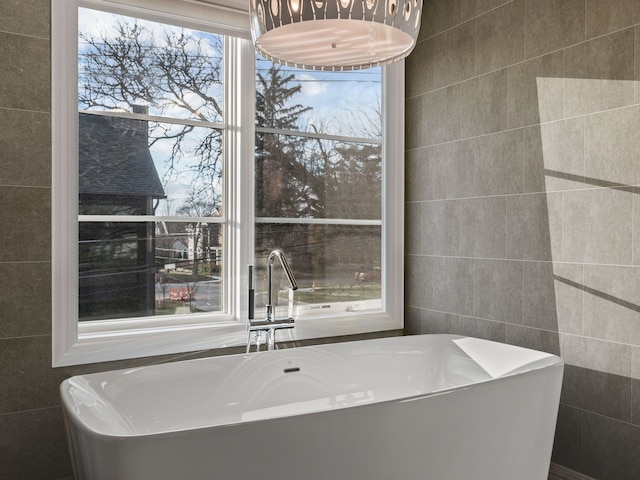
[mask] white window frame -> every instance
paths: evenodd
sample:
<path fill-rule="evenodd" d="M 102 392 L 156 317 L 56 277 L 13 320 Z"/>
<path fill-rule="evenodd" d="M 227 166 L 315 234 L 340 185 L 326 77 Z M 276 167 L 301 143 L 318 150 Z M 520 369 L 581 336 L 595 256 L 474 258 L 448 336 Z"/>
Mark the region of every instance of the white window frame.
<path fill-rule="evenodd" d="M 254 216 L 255 52 L 249 39 L 248 18 L 245 13 L 188 2 L 145 0 L 52 0 L 52 344 L 53 367 L 91 363 L 244 345 L 247 337 L 245 322 L 247 315 L 247 266 L 254 261 Z M 227 276 L 231 280 L 227 290 L 228 316 L 216 315 L 216 320 L 199 315 L 84 322 L 79 325 L 77 300 L 78 280 L 77 269 L 78 233 L 77 118 L 77 19 L 79 5 L 148 19 L 182 24 L 186 27 L 232 35 L 238 38 L 227 43 L 225 54 L 240 66 L 232 73 L 225 67 L 225 105 L 229 115 L 225 140 L 226 159 L 225 170 L 228 205 L 224 207 L 229 229 Z M 383 145 L 382 272 L 382 310 L 374 312 L 351 312 L 329 317 L 306 316 L 298 320 L 286 339 L 297 340 L 403 329 L 404 160 L 403 151 L 404 127 L 404 63 L 400 62 L 383 68 Z"/>

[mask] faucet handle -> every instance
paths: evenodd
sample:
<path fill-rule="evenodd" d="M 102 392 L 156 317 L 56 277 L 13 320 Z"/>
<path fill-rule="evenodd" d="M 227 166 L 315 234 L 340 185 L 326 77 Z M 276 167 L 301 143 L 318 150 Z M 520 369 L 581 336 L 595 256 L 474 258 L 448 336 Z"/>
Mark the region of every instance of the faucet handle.
<path fill-rule="evenodd" d="M 263 342 L 262 339 L 262 334 L 263 330 L 252 329 L 248 329 L 248 335 L 246 345 L 246 354 L 251 352 L 252 337 L 252 333 L 255 340 L 256 352 L 260 352 L 260 347 Z"/>
<path fill-rule="evenodd" d="M 282 318 L 284 319 L 279 319 L 275 320 L 272 322 L 273 326 L 272 328 L 277 329 L 290 328 L 294 328 L 295 320 L 292 318 Z"/>
<path fill-rule="evenodd" d="M 275 339 L 277 331 L 283 329 L 294 329 L 295 320 L 292 318 L 284 318 L 271 321 L 269 320 L 249 320 L 247 323 L 248 335 L 247 342 L 246 353 L 250 353 L 251 343 L 251 334 L 253 331 L 256 341 L 256 351 L 260 351 L 260 345 L 262 342 L 262 331 L 266 332 L 266 344 L 268 350 L 273 350 L 276 344 Z"/>

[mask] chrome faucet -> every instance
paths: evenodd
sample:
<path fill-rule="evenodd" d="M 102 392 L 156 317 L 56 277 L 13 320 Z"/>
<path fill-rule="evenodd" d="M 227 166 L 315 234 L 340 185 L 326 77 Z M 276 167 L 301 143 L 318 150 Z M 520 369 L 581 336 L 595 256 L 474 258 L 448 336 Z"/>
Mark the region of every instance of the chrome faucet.
<path fill-rule="evenodd" d="M 262 331 L 266 332 L 266 340 L 267 350 L 275 350 L 275 338 L 277 330 L 294 328 L 295 321 L 293 317 L 293 291 L 298 288 L 294 275 L 283 252 L 279 249 L 275 249 L 269 254 L 267 265 L 267 278 L 268 288 L 267 292 L 268 302 L 266 306 L 266 318 L 263 320 L 258 320 L 248 319 L 249 339 L 247 343 L 247 351 L 249 350 L 250 334 L 255 331 L 258 336 Z M 276 258 L 278 258 L 287 278 L 289 285 L 288 308 L 288 313 L 287 318 L 277 319 L 275 313 L 275 307 L 273 304 L 273 281 L 272 268 Z"/>

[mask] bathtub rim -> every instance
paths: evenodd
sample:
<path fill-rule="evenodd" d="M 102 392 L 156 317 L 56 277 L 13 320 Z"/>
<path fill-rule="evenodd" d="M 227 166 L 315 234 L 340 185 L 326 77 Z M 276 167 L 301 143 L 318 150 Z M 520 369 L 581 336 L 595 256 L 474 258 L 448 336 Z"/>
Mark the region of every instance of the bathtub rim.
<path fill-rule="evenodd" d="M 541 359 L 512 370 L 502 376 L 492 377 L 490 373 L 487 378 L 478 380 L 465 384 L 453 386 L 418 394 L 376 401 L 363 404 L 342 406 L 338 408 L 329 408 L 288 415 L 275 415 L 270 417 L 232 422 L 224 422 L 220 423 L 204 422 L 200 425 L 187 427 L 182 427 L 150 432 L 131 431 L 125 434 L 98 430 L 84 422 L 79 420 L 78 416 L 72 412 L 72 402 L 66 387 L 72 379 L 80 377 L 97 377 L 104 373 L 115 374 L 122 374 L 148 368 L 161 368 L 169 365 L 211 361 L 221 358 L 243 357 L 268 354 L 274 356 L 293 349 L 285 349 L 272 352 L 262 352 L 240 353 L 219 357 L 207 357 L 170 362 L 138 367 L 110 370 L 82 375 L 75 375 L 62 381 L 59 387 L 64 420 L 77 428 L 81 429 L 84 434 L 106 441 L 118 441 L 126 439 L 182 434 L 192 431 L 223 428 L 232 428 L 239 425 L 246 425 L 258 422 L 266 422 L 298 416 L 317 415 L 339 410 L 347 410 L 357 408 L 369 408 L 390 404 L 417 401 L 441 395 L 447 395 L 459 390 L 466 389 L 491 382 L 503 382 L 513 377 L 535 373 L 545 369 L 554 368 L 564 369 L 565 362 L 560 356 L 544 352 L 546 356 Z M 399 337 L 387 337 L 326 344 L 298 347 L 294 350 L 323 350 L 333 345 L 341 345 L 354 343 L 385 342 L 400 338 L 429 336 L 431 337 L 448 338 L 453 347 L 468 356 L 462 349 L 450 340 L 462 338 L 477 338 L 486 342 L 532 350 L 528 348 L 469 336 L 452 334 L 422 334 Z M 119 413 L 117 409 L 101 396 L 103 401 L 109 405 L 115 413 Z"/>

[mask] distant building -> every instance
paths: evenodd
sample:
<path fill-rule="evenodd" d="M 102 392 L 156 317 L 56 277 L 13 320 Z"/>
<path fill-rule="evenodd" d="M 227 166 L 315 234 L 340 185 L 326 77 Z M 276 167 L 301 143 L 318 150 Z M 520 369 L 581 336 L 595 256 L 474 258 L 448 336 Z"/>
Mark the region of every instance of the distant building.
<path fill-rule="evenodd" d="M 188 253 L 189 249 L 187 245 L 184 240 L 180 239 L 174 241 L 172 247 L 172 254 L 174 258 L 184 259 L 188 259 Z"/>
<path fill-rule="evenodd" d="M 84 215 L 154 215 L 154 203 L 166 196 L 148 147 L 148 125 L 146 121 L 80 113 L 79 121 L 79 214 Z M 153 222 L 84 222 L 79 225 L 79 305 L 81 319 L 111 318 L 153 315 L 155 300 L 155 230 Z M 146 113 L 145 107 L 136 107 L 133 112 Z"/>

